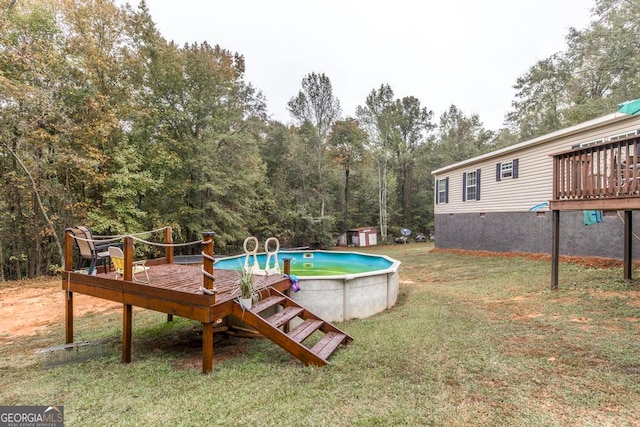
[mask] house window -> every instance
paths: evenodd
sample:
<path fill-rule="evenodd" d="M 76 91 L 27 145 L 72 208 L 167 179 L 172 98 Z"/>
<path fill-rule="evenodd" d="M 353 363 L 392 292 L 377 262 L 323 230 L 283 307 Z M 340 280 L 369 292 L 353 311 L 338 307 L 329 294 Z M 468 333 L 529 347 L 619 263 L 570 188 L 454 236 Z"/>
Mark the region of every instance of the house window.
<path fill-rule="evenodd" d="M 466 174 L 466 200 L 476 200 L 476 196 L 477 172 L 470 172 Z"/>
<path fill-rule="evenodd" d="M 436 180 L 436 204 L 444 203 L 448 203 L 448 182 L 449 178 L 447 178 Z"/>
<path fill-rule="evenodd" d="M 518 178 L 518 165 L 519 163 L 518 158 L 510 161 L 498 163 L 496 165 L 496 181 L 500 181 L 503 179 L 508 179 L 512 178 L 513 179 Z"/>
<path fill-rule="evenodd" d="M 509 178 L 512 177 L 513 167 L 513 163 L 514 162 L 510 161 L 501 164 L 501 179 Z"/>
<path fill-rule="evenodd" d="M 463 173 L 463 201 L 480 200 L 480 169 L 469 172 Z"/>

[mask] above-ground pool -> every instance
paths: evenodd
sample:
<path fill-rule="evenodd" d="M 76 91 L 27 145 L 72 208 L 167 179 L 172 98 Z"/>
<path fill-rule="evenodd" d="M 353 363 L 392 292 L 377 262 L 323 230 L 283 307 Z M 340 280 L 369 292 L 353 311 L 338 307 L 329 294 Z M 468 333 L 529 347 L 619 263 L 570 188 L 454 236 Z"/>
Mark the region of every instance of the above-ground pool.
<path fill-rule="evenodd" d="M 398 272 L 400 262 L 386 256 L 365 254 L 354 252 L 322 251 L 281 251 L 277 254 L 281 271 L 284 272 L 283 261 L 286 257 L 291 259 L 291 274 L 297 276 L 300 282 L 301 291 L 291 294 L 292 299 L 323 319 L 330 322 L 337 322 L 354 318 L 365 318 L 392 307 L 397 301 L 399 281 Z M 245 254 L 216 260 L 214 268 L 241 270 L 245 260 Z M 258 263 L 263 269 L 266 259 L 266 254 L 258 254 Z"/>

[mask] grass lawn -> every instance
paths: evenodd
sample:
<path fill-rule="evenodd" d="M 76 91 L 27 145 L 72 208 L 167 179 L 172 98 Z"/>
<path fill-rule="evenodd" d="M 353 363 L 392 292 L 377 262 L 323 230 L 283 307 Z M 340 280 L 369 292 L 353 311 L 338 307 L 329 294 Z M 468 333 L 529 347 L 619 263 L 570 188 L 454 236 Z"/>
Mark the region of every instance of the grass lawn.
<path fill-rule="evenodd" d="M 272 343 L 263 339 L 216 336 L 216 360 L 212 375 L 203 375 L 191 363 L 200 359 L 200 324 L 181 318 L 166 324 L 165 315 L 145 310 L 134 311 L 133 364 L 120 364 L 121 313 L 117 309 L 76 318 L 76 340 L 106 340 L 104 357 L 46 368 L 46 356 L 35 354 L 35 349 L 60 344 L 65 340 L 62 323 L 34 335 L 18 337 L 0 335 L 0 405 L 64 405 L 66 425 L 98 426 L 111 425 L 291 425 L 368 426 L 373 425 L 504 426 L 623 426 L 640 424 L 640 295 L 638 283 L 623 282 L 621 269 L 593 269 L 569 263 L 560 264 L 560 291 L 550 292 L 550 262 L 523 258 L 484 257 L 430 252 L 431 244 L 410 243 L 406 248 L 400 245 L 372 248 L 366 252 L 383 253 L 402 261 L 399 302 L 393 309 L 372 317 L 338 324 L 356 340 L 333 355 L 330 365 L 323 368 L 305 367 Z M 0 297 L 22 283 L 0 283 Z M 59 288 L 59 280 L 40 280 L 37 286 Z M 63 311 L 61 303 L 50 309 Z"/>

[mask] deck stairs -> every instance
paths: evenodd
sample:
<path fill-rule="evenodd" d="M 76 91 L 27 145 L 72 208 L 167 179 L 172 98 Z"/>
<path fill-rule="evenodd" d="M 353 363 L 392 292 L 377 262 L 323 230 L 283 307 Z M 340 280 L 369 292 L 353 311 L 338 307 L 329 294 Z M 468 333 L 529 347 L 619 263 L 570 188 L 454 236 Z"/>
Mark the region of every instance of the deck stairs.
<path fill-rule="evenodd" d="M 260 292 L 259 301 L 249 310 L 244 309 L 238 301 L 234 301 L 232 314 L 239 319 L 253 328 L 307 365 L 323 366 L 328 364 L 328 358 L 343 344 L 348 344 L 353 338 L 331 324 L 321 319 L 282 293 L 271 287 L 267 287 Z M 295 327 L 289 329 L 289 323 L 296 318 L 300 319 Z M 309 345 L 304 344 L 308 338 Z"/>

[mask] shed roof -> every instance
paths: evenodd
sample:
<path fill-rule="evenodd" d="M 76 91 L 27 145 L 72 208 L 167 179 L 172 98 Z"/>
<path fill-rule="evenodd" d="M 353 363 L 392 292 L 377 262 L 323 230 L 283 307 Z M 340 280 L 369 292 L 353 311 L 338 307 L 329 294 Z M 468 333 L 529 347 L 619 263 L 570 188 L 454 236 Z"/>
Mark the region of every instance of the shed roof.
<path fill-rule="evenodd" d="M 362 232 L 369 231 L 373 231 L 377 232 L 377 228 L 375 227 L 358 227 L 360 228 L 356 228 L 348 229 L 347 231 L 351 232 L 355 232 L 364 231 Z"/>
<path fill-rule="evenodd" d="M 528 140 L 484 154 L 452 164 L 446 166 L 433 171 L 432 174 L 437 175 L 460 167 L 514 152 L 538 145 L 544 144 L 555 139 L 577 133 L 583 132 L 587 130 L 627 119 L 632 119 L 634 116 L 622 113 L 617 112 L 600 117 L 568 127 Z"/>

